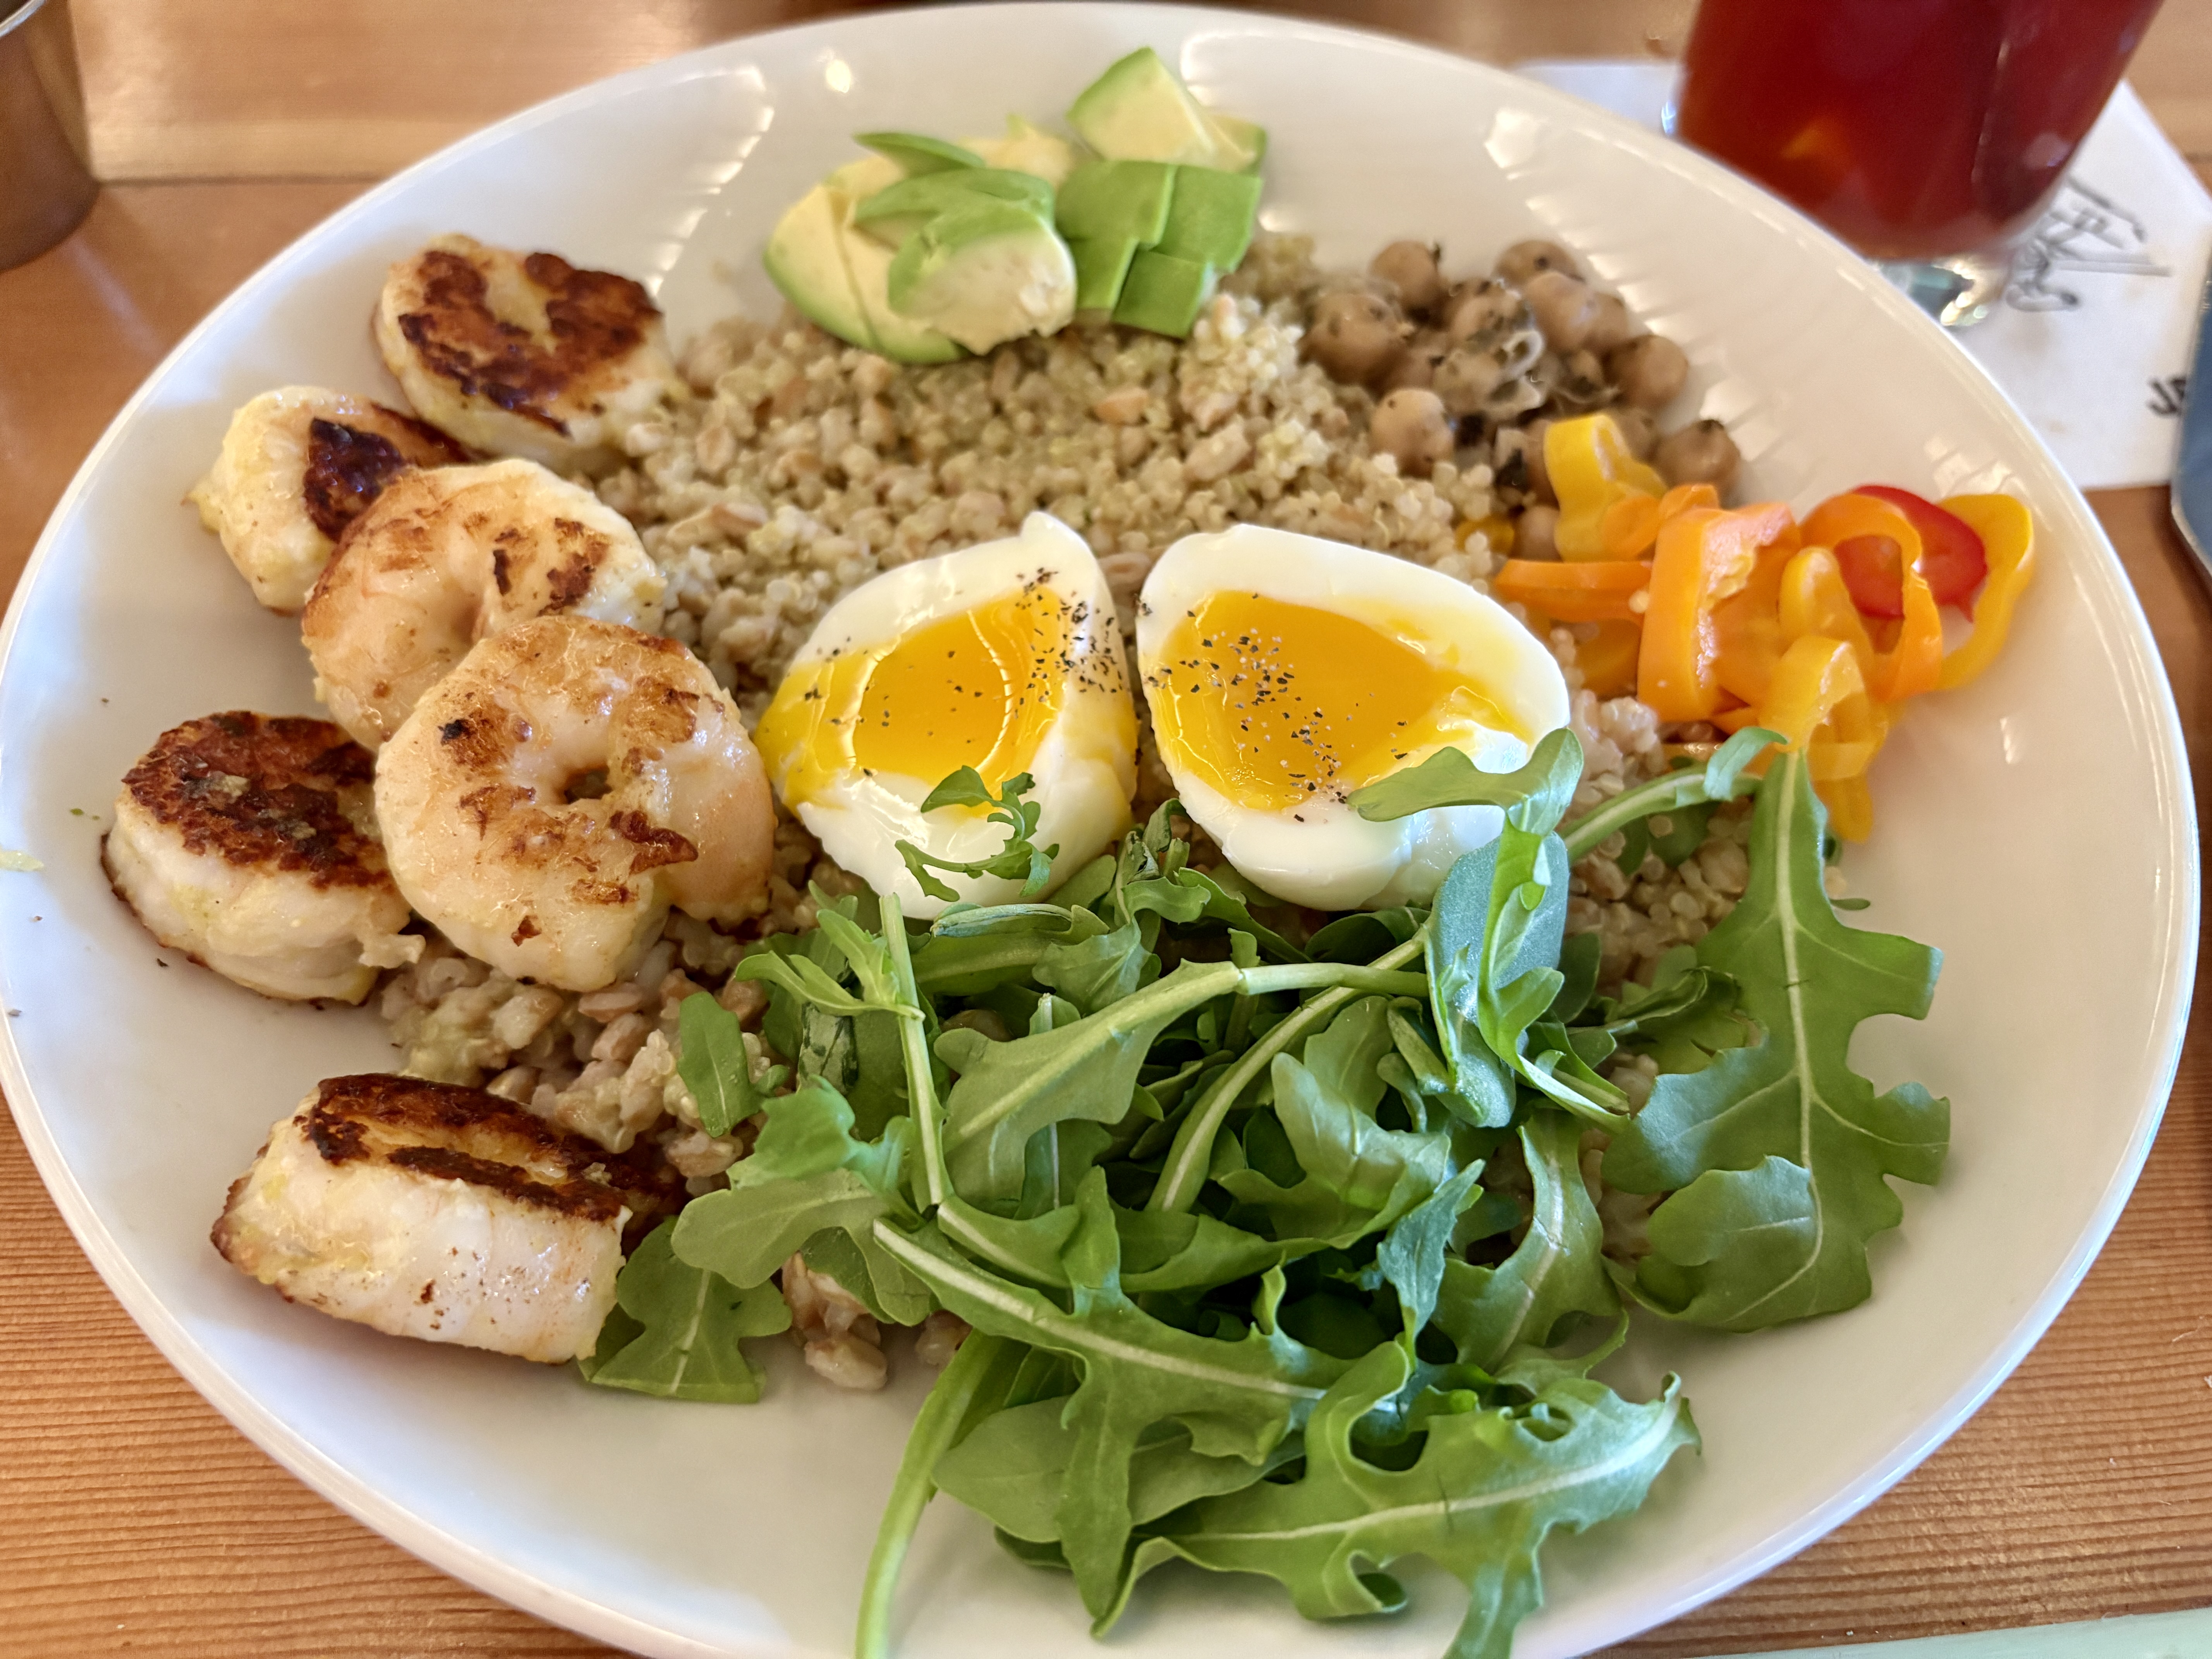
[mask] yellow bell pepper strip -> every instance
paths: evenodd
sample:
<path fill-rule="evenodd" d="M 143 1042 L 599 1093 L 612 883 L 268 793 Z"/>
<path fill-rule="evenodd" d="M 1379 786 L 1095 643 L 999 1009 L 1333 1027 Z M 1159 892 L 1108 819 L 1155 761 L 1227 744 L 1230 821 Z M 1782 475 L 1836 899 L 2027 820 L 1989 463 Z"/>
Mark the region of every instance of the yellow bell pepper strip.
<path fill-rule="evenodd" d="M 1571 622 L 1632 621 L 1639 614 L 1632 602 L 1650 583 L 1653 567 L 1640 560 L 1574 562 L 1508 560 L 1492 576 L 1492 594 L 1501 602 L 1516 602 L 1557 620 Z"/>
<path fill-rule="evenodd" d="M 1816 787 L 1829 812 L 1829 826 L 1840 839 L 1855 843 L 1866 842 L 1874 825 L 1870 790 L 1863 775 L 1838 778 Z"/>
<path fill-rule="evenodd" d="M 1456 533 L 1456 540 L 1462 548 L 1478 532 L 1484 536 L 1491 552 L 1501 558 L 1509 557 L 1512 553 L 1516 539 L 1515 526 L 1510 519 L 1500 514 L 1492 514 L 1482 519 L 1462 521 Z"/>
<path fill-rule="evenodd" d="M 2025 506 L 2010 496 L 2000 495 L 1966 495 L 1946 498 L 1938 504 L 1969 525 L 1981 538 L 1987 555 L 1988 574 L 1972 608 L 1972 629 L 1967 639 L 1942 659 L 1940 684 L 1946 690 L 1964 685 L 1980 675 L 2003 646 L 2016 603 L 2033 577 L 2035 566 L 2033 522 Z"/>
<path fill-rule="evenodd" d="M 1638 694 L 1663 720 L 1707 720 L 1720 709 L 1723 693 L 1715 669 L 1717 645 L 1713 611 L 1722 602 L 1745 587 L 1757 565 L 1759 550 L 1784 534 L 1793 522 L 1786 506 L 1771 503 L 1731 511 L 1693 507 L 1663 524 L 1656 543 L 1638 662 Z"/>
<path fill-rule="evenodd" d="M 1834 554 L 1826 546 L 1807 546 L 1789 559 L 1780 576 L 1777 594 L 1777 621 L 1784 648 L 1797 639 L 1811 635 L 1841 641 L 1853 647 L 1863 677 L 1870 676 L 1877 655 L 1863 621 L 1850 599 Z"/>
<path fill-rule="evenodd" d="M 1717 507 L 1720 504 L 1717 490 L 1708 483 L 1674 486 L 1658 500 L 1640 492 L 1623 495 L 1607 508 L 1600 526 L 1604 558 L 1615 561 L 1644 556 L 1652 549 L 1661 526 L 1669 519 L 1696 507 Z"/>
<path fill-rule="evenodd" d="M 1887 537 L 1898 544 L 1901 556 L 1903 619 L 1894 645 L 1876 655 L 1866 676 L 1869 693 L 1880 702 L 1893 703 L 1936 688 L 1940 684 L 1943 651 L 1941 612 L 1922 571 L 1923 544 L 1918 531 L 1896 506 L 1874 497 L 1846 493 L 1825 501 L 1806 519 L 1802 528 L 1806 544 L 1832 549 L 1845 540 L 1862 536 Z"/>
<path fill-rule="evenodd" d="M 1544 435 L 1545 469 L 1560 507 L 1554 542 L 1564 561 L 1606 559 L 1602 530 L 1607 511 L 1625 496 L 1639 494 L 1656 499 L 1667 494 L 1666 483 L 1656 471 L 1635 459 L 1610 416 L 1601 414 L 1553 422 Z"/>
<path fill-rule="evenodd" d="M 1846 641 L 1808 634 L 1793 641 L 1776 667 L 1769 696 L 1762 705 L 1760 724 L 1782 734 L 1795 748 L 1808 748 L 1815 732 L 1829 726 L 1839 706 L 1850 698 L 1864 695 L 1865 684 L 1856 653 Z"/>
<path fill-rule="evenodd" d="M 1638 622 L 1606 619 L 1598 623 L 1596 635 L 1577 645 L 1577 665 L 1583 678 L 1583 687 L 1601 699 L 1629 695 L 1634 693 L 1642 630 Z"/>

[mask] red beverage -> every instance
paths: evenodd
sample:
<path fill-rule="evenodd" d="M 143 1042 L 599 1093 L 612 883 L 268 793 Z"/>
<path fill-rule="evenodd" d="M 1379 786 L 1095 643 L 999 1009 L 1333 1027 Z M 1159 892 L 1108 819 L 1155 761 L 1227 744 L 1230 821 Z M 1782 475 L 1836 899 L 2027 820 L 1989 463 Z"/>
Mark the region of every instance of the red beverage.
<path fill-rule="evenodd" d="M 1687 49 L 1677 117 L 1678 136 L 1782 194 L 1873 258 L 1920 261 L 2004 246 L 2032 222 L 2112 94 L 2159 0 L 1703 0 Z"/>

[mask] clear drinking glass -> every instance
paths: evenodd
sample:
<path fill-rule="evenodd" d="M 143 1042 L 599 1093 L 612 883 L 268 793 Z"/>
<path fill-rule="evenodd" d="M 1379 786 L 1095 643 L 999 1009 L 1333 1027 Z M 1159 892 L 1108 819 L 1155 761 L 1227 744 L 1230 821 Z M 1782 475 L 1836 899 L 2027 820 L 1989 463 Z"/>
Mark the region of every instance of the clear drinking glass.
<path fill-rule="evenodd" d="M 2051 197 L 2136 51 L 2160 0 L 1702 0 L 1686 50 L 1673 123 L 1677 136 L 1776 191 L 1852 244 L 1948 326 L 1977 321 L 2002 291 L 2017 246 Z"/>

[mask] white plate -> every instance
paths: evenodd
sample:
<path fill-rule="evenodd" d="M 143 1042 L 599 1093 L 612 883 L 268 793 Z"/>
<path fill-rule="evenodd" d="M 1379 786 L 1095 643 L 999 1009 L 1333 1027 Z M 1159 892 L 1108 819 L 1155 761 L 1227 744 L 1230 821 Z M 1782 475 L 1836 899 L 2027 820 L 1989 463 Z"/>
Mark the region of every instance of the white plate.
<path fill-rule="evenodd" d="M 1468 61 L 1342 30 L 1196 10 L 1056 4 L 865 15 L 726 45 L 607 82 L 503 124 L 382 186 L 279 258 L 206 320 L 142 390 L 85 464 L 15 598 L 0 682 L 0 842 L 43 856 L 44 874 L 0 878 L 0 1079 L 61 1209 L 118 1296 L 185 1376 L 258 1443 L 340 1505 L 446 1570 L 554 1620 L 653 1655 L 833 1655 L 845 1650 L 872 1528 L 926 1374 L 908 1358 L 890 1393 L 854 1400 L 811 1384 L 781 1349 L 769 1402 L 752 1409 L 644 1401 L 511 1360 L 394 1340 L 289 1306 L 222 1265 L 205 1240 L 226 1185 L 314 1079 L 392 1060 L 373 1018 L 266 1003 L 155 948 L 101 880 L 95 842 L 120 775 L 160 730 L 217 708 L 309 711 L 309 676 L 292 624 L 259 611 L 179 498 L 213 454 L 231 409 L 266 386 L 304 380 L 390 396 L 365 326 L 386 262 L 448 228 L 641 276 L 657 289 L 679 337 L 733 307 L 769 304 L 757 256 L 773 216 L 872 128 L 988 131 L 1012 110 L 1048 119 L 1118 53 L 1155 44 L 1209 101 L 1271 129 L 1267 219 L 1352 261 L 1398 235 L 1439 236 L 1462 268 L 1535 233 L 1569 243 L 1699 366 L 1689 402 L 1729 422 L 1759 492 L 1797 504 L 1872 477 L 1929 490 L 2010 489 L 2038 514 L 2045 562 L 2007 656 L 1980 685 L 1914 707 L 1875 775 L 1879 830 L 1848 866 L 1877 924 L 1940 945 L 1948 962 L 1930 1020 L 1870 1024 L 1856 1054 L 1880 1083 L 1919 1077 L 1955 1103 L 1952 1162 L 1938 1189 L 1905 1188 L 1905 1226 L 1875 1246 L 1875 1297 L 1848 1316 L 1741 1339 L 1640 1328 L 1626 1385 L 1681 1370 L 1707 1444 L 1668 1469 L 1639 1516 L 1547 1552 L 1550 1606 L 1522 1630 L 1522 1659 L 1583 1651 L 1686 1610 L 1798 1549 L 1898 1480 L 1969 1414 L 2043 1332 L 2104 1240 L 2148 1147 L 2174 1065 L 2194 965 L 2198 878 L 2191 794 L 2173 705 L 2139 610 L 2096 523 L 2022 420 L 1964 355 L 1823 234 L 1715 167 L 1574 100 Z M 975 1516 L 935 1506 L 909 1568 L 902 1652 L 908 1657 L 1088 1652 L 1069 1586 L 1005 1559 Z M 1121 1646 L 1147 1655 L 1436 1655 L 1459 1615 L 1457 1592 L 1428 1578 L 1399 1622 L 1310 1626 L 1269 1583 L 1168 1570 L 1139 1597 Z"/>

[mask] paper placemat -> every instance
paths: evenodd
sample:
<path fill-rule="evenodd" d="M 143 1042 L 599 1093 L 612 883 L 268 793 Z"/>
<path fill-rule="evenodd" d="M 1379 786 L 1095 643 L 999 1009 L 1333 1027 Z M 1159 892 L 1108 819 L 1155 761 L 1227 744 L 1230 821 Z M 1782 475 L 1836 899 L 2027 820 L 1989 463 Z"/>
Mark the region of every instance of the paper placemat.
<path fill-rule="evenodd" d="M 2036 428 L 2079 487 L 2098 489 L 2166 483 L 2172 474 L 2191 346 L 2212 250 L 2212 198 L 2124 83 L 2081 146 L 2066 181 L 2028 239 L 2005 295 L 1984 320 L 1951 336 L 1991 374 Z M 1657 129 L 1677 74 L 1674 64 L 1605 60 L 1548 60 L 1517 64 L 1517 71 Z"/>

